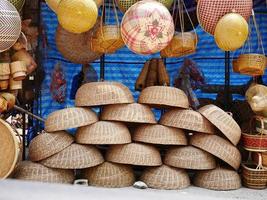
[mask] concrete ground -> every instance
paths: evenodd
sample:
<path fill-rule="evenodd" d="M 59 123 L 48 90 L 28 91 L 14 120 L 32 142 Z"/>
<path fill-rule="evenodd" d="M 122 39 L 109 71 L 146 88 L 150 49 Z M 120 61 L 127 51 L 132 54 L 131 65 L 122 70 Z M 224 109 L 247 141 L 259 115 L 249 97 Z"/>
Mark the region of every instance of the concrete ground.
<path fill-rule="evenodd" d="M 89 200 L 87 199 L 96 200 L 141 200 L 267 200 L 267 189 L 263 190 L 254 190 L 243 188 L 233 191 L 215 191 L 194 187 L 192 186 L 186 189 L 180 190 L 160 190 L 146 189 L 144 190 L 132 188 L 109 189 L 75 185 L 68 185 L 50 184 L 26 182 L 15 180 L 4 180 L 0 182 L 0 200 L 71 200 L 75 199 L 80 200 Z"/>

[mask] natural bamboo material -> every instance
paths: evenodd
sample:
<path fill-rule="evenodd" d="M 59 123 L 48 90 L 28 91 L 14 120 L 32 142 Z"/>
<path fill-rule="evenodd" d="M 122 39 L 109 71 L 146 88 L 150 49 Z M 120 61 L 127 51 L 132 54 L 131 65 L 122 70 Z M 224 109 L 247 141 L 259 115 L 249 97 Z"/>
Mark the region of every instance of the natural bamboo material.
<path fill-rule="evenodd" d="M 7 92 L 3 93 L 0 93 L 0 96 L 6 100 L 7 102 L 7 110 L 9 110 L 13 108 L 16 102 L 16 98 L 13 94 L 9 93 L 5 93 Z"/>
<path fill-rule="evenodd" d="M 250 151 L 263 152 L 267 151 L 267 135 L 263 134 L 255 133 L 257 134 L 246 133 L 242 133 L 242 143 L 244 148 Z"/>
<path fill-rule="evenodd" d="M 17 81 L 12 78 L 9 79 L 9 84 L 6 85 L 9 85 L 9 89 L 12 90 L 18 90 L 22 89 L 22 81 L 20 80 L 21 81 Z"/>
<path fill-rule="evenodd" d="M 4 81 L 0 81 L 0 90 L 4 90 L 8 89 L 9 84 L 9 80 L 2 80 Z"/>
<path fill-rule="evenodd" d="M 91 185 L 101 187 L 115 188 L 128 187 L 133 185 L 135 179 L 133 170 L 130 166 L 119 164 L 109 162 L 105 162 L 97 166 L 83 170 L 83 175 L 87 180 L 88 178 L 89 185 Z"/>
<path fill-rule="evenodd" d="M 25 1 L 26 0 L 7 0 L 11 3 L 12 3 L 19 12 L 21 11 L 24 5 Z"/>
<path fill-rule="evenodd" d="M 66 132 L 62 131 L 60 132 L 50 133 L 44 132 L 35 137 L 31 142 L 29 146 L 29 159 L 32 161 L 39 161 L 47 158 L 63 150 L 69 146 L 74 142 L 74 138 L 69 134 Z"/>
<path fill-rule="evenodd" d="M 167 151 L 165 156 L 164 163 L 170 166 L 186 169 L 203 170 L 212 169 L 216 168 L 216 162 L 214 156 L 202 150 L 192 146 L 187 146 L 185 147 L 178 147 L 172 148 Z"/>
<path fill-rule="evenodd" d="M 146 87 L 158 85 L 158 60 L 154 58 L 150 60 L 150 64 L 148 73 L 146 79 L 146 84 L 145 82 Z"/>
<path fill-rule="evenodd" d="M 72 107 L 74 108 L 67 108 L 53 112 L 54 113 L 49 114 L 45 122 L 45 130 L 48 132 L 52 132 L 74 128 L 85 126 L 91 124 L 92 124 L 98 121 L 98 118 L 96 114 L 92 111 L 90 109 L 84 108 Z"/>
<path fill-rule="evenodd" d="M 262 168 L 259 166 L 249 163 L 242 163 L 242 177 L 243 185 L 249 188 L 256 189 L 265 189 L 267 184 L 267 170 Z"/>
<path fill-rule="evenodd" d="M 11 73 L 10 68 L 10 64 L 8 63 L 0 63 L 0 78 L 1 82 L 3 80 L 9 80 L 10 74 Z"/>
<path fill-rule="evenodd" d="M 0 96 L 0 113 L 7 111 L 8 107 L 8 103 L 7 100 Z"/>
<path fill-rule="evenodd" d="M 25 79 L 27 73 L 27 69 L 26 65 L 24 61 L 15 61 L 10 64 L 11 72 L 13 80 L 17 81 L 21 81 L 21 80 Z"/>
<path fill-rule="evenodd" d="M 150 60 L 149 60 L 145 62 L 144 66 L 137 79 L 135 85 L 135 90 L 142 91 L 146 86 L 146 80 L 149 70 L 150 64 Z"/>

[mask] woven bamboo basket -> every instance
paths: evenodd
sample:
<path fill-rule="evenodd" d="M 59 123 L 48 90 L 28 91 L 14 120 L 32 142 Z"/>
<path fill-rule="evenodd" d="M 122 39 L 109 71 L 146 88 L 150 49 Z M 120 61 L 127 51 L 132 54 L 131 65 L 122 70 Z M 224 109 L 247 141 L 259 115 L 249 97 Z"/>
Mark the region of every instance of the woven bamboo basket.
<path fill-rule="evenodd" d="M 7 102 L 7 110 L 9 110 L 13 108 L 16 102 L 16 98 L 13 94 L 9 93 L 0 93 L 0 96 L 6 100 Z"/>
<path fill-rule="evenodd" d="M 83 108 L 74 107 L 72 108 L 67 108 L 53 112 L 54 113 L 49 114 L 45 122 L 45 130 L 48 132 L 52 132 L 74 128 L 85 126 L 91 124 L 92 124 L 98 121 L 98 117 L 97 116 L 94 112 L 89 109 Z"/>
<path fill-rule="evenodd" d="M 0 166 L 0 179 L 4 179 L 10 176 L 14 169 L 16 165 L 20 160 L 22 145 L 20 138 L 13 128 L 6 122 L 4 120 L 0 119 L 0 131 L 1 129 L 0 136 L 0 161 L 1 159 Z"/>
<path fill-rule="evenodd" d="M 9 84 L 9 80 L 2 80 L 4 81 L 0 81 L 0 90 L 4 90 L 8 89 Z"/>
<path fill-rule="evenodd" d="M 261 54 L 242 54 L 234 61 L 233 66 L 234 72 L 235 72 L 247 75 L 256 76 L 263 75 L 265 70 L 266 64 L 267 63 L 266 60 L 265 55 Z"/>
<path fill-rule="evenodd" d="M 164 86 L 152 86 L 144 89 L 140 94 L 138 101 L 140 103 L 149 105 L 153 107 L 174 107 L 189 108 L 189 103 L 188 98 L 185 93 L 181 90 L 177 88 Z"/>
<path fill-rule="evenodd" d="M 267 170 L 259 167 L 256 165 L 249 163 L 242 163 L 242 177 L 243 185 L 249 188 L 256 189 L 266 189 L 267 183 Z"/>
<path fill-rule="evenodd" d="M 116 51 L 117 50 L 121 48 L 125 45 L 123 41 L 121 36 L 120 27 L 117 25 L 102 25 L 104 26 L 100 26 L 96 32 L 93 37 L 89 42 L 89 46 L 90 44 L 91 46 L 92 51 L 99 53 L 115 53 Z"/>
<path fill-rule="evenodd" d="M 62 132 L 48 133 L 46 132 L 42 133 L 34 138 L 31 142 L 29 146 L 29 157 L 31 161 L 38 161 L 43 160 L 63 150 L 72 144 L 74 141 L 73 137 L 69 134 L 67 132 L 61 131 Z"/>
<path fill-rule="evenodd" d="M 104 162 L 103 158 L 101 154 L 96 147 L 89 145 L 84 145 L 76 144 L 74 143 L 69 146 L 63 150 L 56 154 L 47 158 L 47 159 L 41 161 L 40 163 L 46 166 L 51 168 L 68 169 L 79 169 L 91 167 L 96 166 Z"/>
<path fill-rule="evenodd" d="M 190 144 L 201 149 L 210 153 L 224 161 L 237 170 L 239 168 L 241 161 L 241 155 L 238 149 L 229 142 L 226 140 L 216 135 L 210 135 L 198 133 L 194 135 L 193 135 L 190 140 Z"/>
<path fill-rule="evenodd" d="M 241 186 L 241 181 L 240 177 L 236 171 L 223 168 L 215 168 L 217 169 L 201 171 L 197 172 L 197 173 L 194 179 L 194 185 L 203 188 L 214 190 L 224 191 L 225 190 L 235 190 L 240 188 Z"/>
<path fill-rule="evenodd" d="M 266 118 L 259 116 L 255 116 L 255 121 L 256 131 L 259 133 L 267 135 L 267 118 Z"/>
<path fill-rule="evenodd" d="M 205 117 L 223 133 L 234 145 L 237 145 L 241 137 L 241 129 L 234 119 L 227 113 L 220 108 L 214 105 L 211 104 L 209 105 L 204 106 L 198 110 L 201 114 Z"/>
<path fill-rule="evenodd" d="M 228 1 L 222 0 L 199 0 L 197 6 L 197 14 L 198 20 L 203 29 L 207 32 L 213 35 L 215 31 L 216 26 L 221 17 L 222 17 L 226 14 L 234 11 L 234 12 L 239 14 L 243 16 L 246 20 L 248 20 L 251 14 L 253 4 L 251 0 L 226 0 Z"/>
<path fill-rule="evenodd" d="M 176 32 L 174 35 L 174 36 L 168 45 L 168 46 L 163 49 L 160 53 L 161 57 L 166 58 L 176 57 L 180 57 L 191 54 L 195 53 L 197 48 L 198 39 L 196 33 L 192 32 L 184 32 L 180 33 Z"/>
<path fill-rule="evenodd" d="M 116 0 L 116 2 L 118 6 L 119 9 L 124 13 L 134 4 L 140 0 Z"/>
<path fill-rule="evenodd" d="M 153 167 L 145 169 L 140 179 L 142 181 L 148 185 L 148 187 L 158 189 L 164 189 L 171 190 L 182 189 L 188 187 L 190 184 L 190 180 L 188 174 L 182 169 L 177 169 L 170 167 L 166 165 L 163 165 L 159 167 Z"/>
<path fill-rule="evenodd" d="M 0 80 L 9 80 L 11 71 L 10 70 L 10 64 L 8 63 L 0 63 Z"/>
<path fill-rule="evenodd" d="M 7 111 L 8 107 L 8 102 L 2 97 L 0 97 L 0 113 L 2 113 L 6 111 Z"/>
<path fill-rule="evenodd" d="M 242 133 L 242 143 L 244 148 L 250 151 L 263 152 L 267 151 L 267 135 L 263 134 L 260 134 Z"/>
<path fill-rule="evenodd" d="M 180 168 L 186 169 L 203 170 L 212 169 L 216 168 L 216 162 L 214 157 L 210 154 L 200 149 L 196 148 L 192 146 L 188 146 L 184 147 L 176 147 L 168 150 L 165 156 L 164 163 L 165 164 L 175 167 Z"/>
<path fill-rule="evenodd" d="M 75 137 L 76 142 L 82 144 L 96 144 L 100 145 L 117 144 L 123 144 L 130 143 L 131 141 L 131 135 L 127 127 L 123 124 L 119 122 L 118 122 L 99 121 L 91 125 L 82 127 L 78 129 L 76 134 Z"/>
<path fill-rule="evenodd" d="M 15 81 L 20 81 L 24 79 L 25 79 L 25 78 L 27 74 L 27 69 L 26 65 L 24 61 L 14 61 L 16 62 L 12 62 L 10 65 L 12 77 Z"/>
<path fill-rule="evenodd" d="M 172 127 L 174 127 L 188 130 L 193 131 L 201 132 L 205 133 L 212 134 L 215 132 L 214 126 L 205 118 L 199 113 L 195 111 L 191 110 L 172 109 L 174 110 L 167 111 L 160 119 L 160 124 Z"/>
<path fill-rule="evenodd" d="M 56 32 L 56 42 L 57 48 L 62 55 L 68 60 L 74 63 L 82 64 L 86 64 L 94 61 L 95 60 L 99 59 L 102 54 L 97 53 L 92 51 L 87 43 L 90 39 L 95 30 L 98 25 L 99 27 L 99 23 L 98 21 L 94 28 L 87 32 L 86 33 L 78 34 L 68 32 L 59 25 Z"/>
<path fill-rule="evenodd" d="M 255 165 L 256 164 L 258 166 L 262 165 L 267 171 L 267 152 L 260 152 L 262 153 L 258 152 L 253 152 L 252 155 L 252 159 Z"/>
<path fill-rule="evenodd" d="M 109 105 L 105 107 L 104 108 L 101 117 L 102 120 L 115 121 L 129 122 L 138 123 L 142 123 L 155 124 L 156 122 L 155 118 L 153 113 L 148 106 L 136 103 L 131 103 L 133 104 L 125 104 Z"/>
<path fill-rule="evenodd" d="M 24 161 L 20 163 L 16 169 L 13 177 L 16 179 L 31 181 L 45 182 L 50 183 L 57 183 L 72 184 L 75 178 L 73 170 L 54 169 L 46 167 L 38 163 L 36 163 L 29 161 Z"/>
<path fill-rule="evenodd" d="M 90 82 L 92 83 L 87 83 L 81 86 L 78 90 L 76 94 L 75 101 L 76 106 L 97 106 L 113 104 L 115 104 L 134 103 L 134 99 L 128 87 L 118 82 Z"/>
<path fill-rule="evenodd" d="M 9 89 L 12 90 L 18 90 L 22 89 L 22 81 L 16 81 L 12 78 L 10 78 L 9 81 L 9 83 L 6 82 L 7 86 L 9 85 Z"/>
<path fill-rule="evenodd" d="M 24 5 L 25 1 L 26 0 L 7 0 L 11 3 L 12 3 L 19 12 L 21 11 Z"/>
<path fill-rule="evenodd" d="M 109 162 L 105 162 L 100 165 L 95 167 L 94 167 L 86 169 L 83 171 L 83 176 L 89 181 L 89 185 L 97 186 L 101 187 L 116 188 L 127 187 L 132 186 L 135 180 L 134 173 L 131 167 L 126 165 L 123 165 Z"/>
<path fill-rule="evenodd" d="M 145 166 L 160 166 L 162 163 L 159 151 L 154 147 L 146 144 L 134 143 L 129 143 L 131 144 L 117 145 L 111 146 L 106 155 L 106 160 L 109 161 L 117 163 L 126 164 L 136 165 Z"/>
<path fill-rule="evenodd" d="M 157 125 L 153 125 L 143 124 L 145 125 L 141 125 L 136 128 L 132 137 L 134 141 L 148 143 L 154 144 L 171 145 L 187 145 L 187 139 L 183 130 L 171 127 L 167 127 L 162 125 L 155 124 Z"/>

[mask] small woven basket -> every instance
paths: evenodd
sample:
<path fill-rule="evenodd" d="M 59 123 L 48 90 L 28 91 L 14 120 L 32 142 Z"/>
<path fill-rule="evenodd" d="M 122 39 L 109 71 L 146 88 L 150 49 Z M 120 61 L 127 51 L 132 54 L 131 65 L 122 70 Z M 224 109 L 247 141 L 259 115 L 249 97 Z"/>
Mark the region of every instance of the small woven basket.
<path fill-rule="evenodd" d="M 7 86 L 7 88 L 9 84 L 9 88 L 11 90 L 18 90 L 22 89 L 22 81 L 20 80 L 21 81 L 17 81 L 12 78 L 9 79 L 9 83 L 7 82 L 5 82 L 5 86 Z"/>
<path fill-rule="evenodd" d="M 255 122 L 256 130 L 258 133 L 267 135 L 267 118 L 266 118 L 259 116 L 255 116 Z"/>
<path fill-rule="evenodd" d="M 267 152 L 260 152 L 262 153 L 258 152 L 253 152 L 252 155 L 252 159 L 255 165 L 256 164 L 257 166 L 261 166 L 261 164 L 263 168 L 267 170 Z"/>
<path fill-rule="evenodd" d="M 134 172 L 130 166 L 124 165 L 108 162 L 104 162 L 98 166 L 86 169 L 83 171 L 83 175 L 87 180 L 88 178 L 89 185 L 111 188 L 119 188 L 132 186 L 135 180 Z"/>
<path fill-rule="evenodd" d="M 254 134 L 248 133 L 242 133 L 242 143 L 244 148 L 250 151 L 263 152 L 267 151 L 267 135 L 263 134 L 257 134 L 259 133 Z"/>
<path fill-rule="evenodd" d="M 182 189 L 188 187 L 190 184 L 190 180 L 188 174 L 182 169 L 178 169 L 170 167 L 166 165 L 163 165 L 159 167 L 153 167 L 145 169 L 140 179 L 142 181 L 148 185 L 148 187 L 158 189 L 162 189 L 173 190 Z"/>
<path fill-rule="evenodd" d="M 210 154 L 200 149 L 196 148 L 192 146 L 187 146 L 185 147 L 176 147 L 168 150 L 165 156 L 164 163 L 171 166 L 179 168 L 187 169 L 202 170 L 212 169 L 216 168 L 216 162 L 214 157 Z"/>
<path fill-rule="evenodd" d="M 71 145 L 66 148 L 58 153 L 46 159 L 41 161 L 40 163 L 46 166 L 51 168 L 68 169 L 81 169 L 96 166 L 104 162 L 103 158 L 101 154 L 96 147 L 88 145 L 71 144 Z"/>
<path fill-rule="evenodd" d="M 24 161 L 19 164 L 14 173 L 14 178 L 17 179 L 29 181 L 34 181 L 52 183 L 57 183 L 72 184 L 75 178 L 73 170 L 53 169 L 44 166 L 38 163 L 36 163 L 29 161 Z"/>
<path fill-rule="evenodd" d="M 190 140 L 190 144 L 201 149 L 210 153 L 224 161 L 237 170 L 239 168 L 241 161 L 241 155 L 238 149 L 229 142 L 226 140 L 216 135 L 210 135 L 198 133 L 197 133 L 192 136 Z"/>
<path fill-rule="evenodd" d="M 199 187 L 214 190 L 224 191 L 231 190 L 235 190 L 240 188 L 241 186 L 241 181 L 240 177 L 236 171 L 223 168 L 215 168 L 217 169 L 201 171 L 197 172 L 197 173 L 194 179 L 194 185 L 198 186 Z"/>
<path fill-rule="evenodd" d="M 153 86 L 145 88 L 142 92 L 141 92 L 139 97 L 138 102 L 142 104 L 146 104 L 153 107 L 165 107 L 169 108 L 170 107 L 174 107 L 189 108 L 189 103 L 188 98 L 185 93 L 181 90 L 177 88 L 164 86 Z"/>
<path fill-rule="evenodd" d="M 11 71 L 10 70 L 10 64 L 8 63 L 0 63 L 0 80 L 9 80 Z"/>
<path fill-rule="evenodd" d="M 187 145 L 187 139 L 183 130 L 175 128 L 163 126 L 164 125 L 149 125 L 145 124 L 137 127 L 134 132 L 133 136 L 132 136 L 134 141 L 148 143 L 154 144 L 171 145 Z"/>
<path fill-rule="evenodd" d="M 26 63 L 23 61 L 14 61 L 16 62 L 12 62 L 10 65 L 12 77 L 15 81 L 20 81 L 24 79 L 25 79 L 25 78 L 27 74 L 27 70 Z"/>
<path fill-rule="evenodd" d="M 105 106 L 101 115 L 101 120 L 116 121 L 128 122 L 137 123 L 142 123 L 155 124 L 156 122 L 155 118 L 153 113 L 148 106 L 136 103 L 131 103 L 133 104 L 121 104 L 111 105 Z"/>
<path fill-rule="evenodd" d="M 75 105 L 78 106 L 97 106 L 115 104 L 134 103 L 134 99 L 128 87 L 118 82 L 90 82 L 92 83 L 87 83 L 82 85 L 78 90 L 76 94 L 75 101 Z"/>
<path fill-rule="evenodd" d="M 195 111 L 191 110 L 174 109 L 168 111 L 162 116 L 160 120 L 160 124 L 168 126 L 173 127 L 184 129 L 192 131 L 202 132 L 204 133 L 213 134 L 215 131 L 214 126 L 205 118 L 199 113 Z"/>
<path fill-rule="evenodd" d="M 0 113 L 2 113 L 6 111 L 7 111 L 8 105 L 7 101 L 2 97 L 0 97 Z"/>
<path fill-rule="evenodd" d="M 123 124 L 119 122 L 118 122 L 99 121 L 91 125 L 82 127 L 78 129 L 76 134 L 75 137 L 76 142 L 82 144 L 96 144 L 100 145 L 117 144 L 123 144 L 130 143 L 131 141 L 131 135 L 127 127 Z"/>
<path fill-rule="evenodd" d="M 69 134 L 66 132 L 60 131 L 62 132 L 48 133 L 46 132 L 42 133 L 34 138 L 31 142 L 29 146 L 29 157 L 31 161 L 39 161 L 47 158 L 61 151 L 71 145 L 74 141 L 73 137 Z"/>
<path fill-rule="evenodd" d="M 9 84 L 9 80 L 2 80 L 4 81 L 0 81 L 0 90 L 4 90 L 8 89 Z"/>
<path fill-rule="evenodd" d="M 85 126 L 91 124 L 92 124 L 98 121 L 98 117 L 97 116 L 94 112 L 89 109 L 83 108 L 74 107 L 72 108 L 67 108 L 53 112 L 54 113 L 49 114 L 45 122 L 45 130 L 48 132 L 52 132 L 74 128 Z"/>
<path fill-rule="evenodd" d="M 109 161 L 117 163 L 127 164 L 145 166 L 160 166 L 162 163 L 159 151 L 154 147 L 146 144 L 134 143 L 129 143 L 131 144 L 117 145 L 111 146 L 106 155 L 106 160 Z"/>

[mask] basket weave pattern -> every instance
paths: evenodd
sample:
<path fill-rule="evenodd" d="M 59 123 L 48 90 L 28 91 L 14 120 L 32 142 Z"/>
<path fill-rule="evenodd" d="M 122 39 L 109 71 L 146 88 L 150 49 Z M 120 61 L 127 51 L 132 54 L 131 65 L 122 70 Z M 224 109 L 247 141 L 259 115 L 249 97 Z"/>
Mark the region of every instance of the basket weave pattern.
<path fill-rule="evenodd" d="M 242 133 L 242 143 L 244 148 L 248 150 L 253 151 L 262 152 L 267 151 L 267 135 L 261 134 L 253 135 L 255 134 L 250 134 Z"/>
<path fill-rule="evenodd" d="M 242 166 L 242 177 L 243 185 L 245 185 L 247 187 L 254 189 L 265 189 L 267 185 L 267 170 L 263 169 L 257 169 L 253 168 L 245 163 L 243 163 Z"/>

